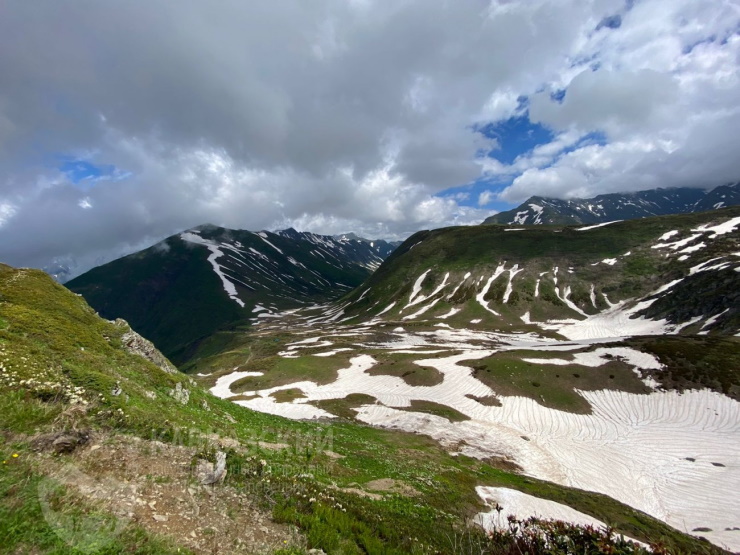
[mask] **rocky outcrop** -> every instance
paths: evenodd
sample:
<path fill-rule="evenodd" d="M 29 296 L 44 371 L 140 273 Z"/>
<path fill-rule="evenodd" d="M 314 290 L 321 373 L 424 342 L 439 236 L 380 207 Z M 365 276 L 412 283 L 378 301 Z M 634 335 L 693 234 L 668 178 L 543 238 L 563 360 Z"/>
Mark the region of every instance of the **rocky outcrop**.
<path fill-rule="evenodd" d="M 176 367 L 148 340 L 143 337 L 133 330 L 125 320 L 118 318 L 113 323 L 117 326 L 126 330 L 121 338 L 122 344 L 125 350 L 130 353 L 143 357 L 156 365 L 166 372 L 174 374 L 178 372 Z"/>

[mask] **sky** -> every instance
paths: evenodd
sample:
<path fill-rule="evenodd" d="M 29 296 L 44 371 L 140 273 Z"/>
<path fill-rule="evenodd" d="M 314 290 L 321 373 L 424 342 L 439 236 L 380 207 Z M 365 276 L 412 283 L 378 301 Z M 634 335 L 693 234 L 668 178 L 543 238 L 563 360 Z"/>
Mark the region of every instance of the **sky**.
<path fill-rule="evenodd" d="M 727 0 L 269 0 L 203 0 L 102 2 L 95 0 L 0 0 L 0 261 L 17 266 L 43 267 L 54 261 L 75 261 L 76 273 L 205 222 L 243 230 L 295 228 L 329 234 L 353 231 L 369 238 L 402 239 L 416 230 L 474 223 L 536 195 L 564 198 L 673 186 L 711 187 L 740 179 L 740 0 Z"/>

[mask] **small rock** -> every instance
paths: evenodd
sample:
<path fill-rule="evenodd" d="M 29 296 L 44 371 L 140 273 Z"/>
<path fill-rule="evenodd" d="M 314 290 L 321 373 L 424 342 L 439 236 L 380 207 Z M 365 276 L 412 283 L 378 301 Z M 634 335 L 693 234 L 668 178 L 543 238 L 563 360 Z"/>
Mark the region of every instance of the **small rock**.
<path fill-rule="evenodd" d="M 116 396 L 120 396 L 122 392 L 119 381 L 118 383 L 117 381 L 114 387 L 113 387 L 111 391 L 111 395 Z"/>
<path fill-rule="evenodd" d="M 163 515 L 156 514 L 152 515 L 154 520 L 160 522 L 167 522 L 168 520 L 168 516 L 164 515 Z"/>
<path fill-rule="evenodd" d="M 202 484 L 207 485 L 223 482 L 227 472 L 226 467 L 226 453 L 222 451 L 218 451 L 216 454 L 216 464 L 200 459 L 198 460 L 196 468 L 196 474 L 199 480 Z"/>
<path fill-rule="evenodd" d="M 187 389 L 183 388 L 182 383 L 178 382 L 173 390 L 170 390 L 169 394 L 177 401 L 184 405 L 188 403 L 189 399 L 190 391 Z"/>

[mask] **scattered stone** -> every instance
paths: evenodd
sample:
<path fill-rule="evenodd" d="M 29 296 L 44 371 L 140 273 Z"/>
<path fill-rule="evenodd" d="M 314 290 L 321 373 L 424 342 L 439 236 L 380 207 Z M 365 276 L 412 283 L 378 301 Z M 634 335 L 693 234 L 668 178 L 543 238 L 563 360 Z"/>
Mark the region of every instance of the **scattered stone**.
<path fill-rule="evenodd" d="M 83 431 L 71 431 L 50 433 L 41 435 L 32 440 L 31 445 L 32 449 L 38 451 L 52 451 L 58 454 L 66 454 L 75 451 L 78 447 L 86 444 L 90 438 L 90 434 L 88 430 Z"/>
<path fill-rule="evenodd" d="M 723 463 L 713 462 L 711 464 L 716 467 L 727 467 Z"/>
<path fill-rule="evenodd" d="M 416 496 L 420 493 L 414 488 L 404 482 L 388 478 L 384 478 L 371 481 L 365 484 L 365 488 L 374 491 L 382 491 L 400 494 L 406 496 Z"/>
<path fill-rule="evenodd" d="M 153 519 L 159 522 L 167 522 L 169 519 L 169 517 L 165 515 L 154 514 L 153 517 Z"/>
<path fill-rule="evenodd" d="M 184 405 L 188 403 L 189 399 L 190 391 L 187 389 L 183 388 L 182 383 L 178 382 L 173 390 L 170 390 L 169 394 L 177 401 Z"/>
<path fill-rule="evenodd" d="M 111 389 L 111 395 L 114 396 L 120 396 L 122 392 L 122 389 L 119 382 L 116 382 L 115 386 Z"/>
<path fill-rule="evenodd" d="M 155 393 L 151 391 L 145 391 L 144 394 L 144 396 L 152 400 L 156 400 L 156 396 L 157 397 Z"/>
<path fill-rule="evenodd" d="M 226 453 L 222 451 L 218 451 L 216 454 L 216 465 L 210 462 L 202 459 L 198 459 L 195 472 L 198 479 L 203 485 L 209 485 L 223 482 L 224 479 L 227 473 L 226 464 Z"/>

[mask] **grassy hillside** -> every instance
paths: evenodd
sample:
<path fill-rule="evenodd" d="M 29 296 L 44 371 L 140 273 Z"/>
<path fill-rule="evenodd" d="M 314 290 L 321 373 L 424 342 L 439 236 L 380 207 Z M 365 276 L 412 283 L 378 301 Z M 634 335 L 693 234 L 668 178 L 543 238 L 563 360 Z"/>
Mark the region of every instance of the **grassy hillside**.
<path fill-rule="evenodd" d="M 513 553 L 533 545 L 521 531 L 487 535 L 467 523 L 470 516 L 483 508 L 474 490 L 476 485 L 505 486 L 566 503 L 613 525 L 617 531 L 667 547 L 671 552 L 719 552 L 705 542 L 687 536 L 605 496 L 546 483 L 463 456 L 452 457 L 430 439 L 349 423 L 298 422 L 253 412 L 212 396 L 184 375 L 169 373 L 127 349 L 122 339 L 129 329 L 100 319 L 84 301 L 40 272 L 0 266 L 0 455 L 0 534 L 5 552 L 68 553 L 73 545 L 85 551 L 107 553 L 242 552 L 303 553 L 314 547 L 329 553 Z M 228 473 L 223 483 L 202 487 L 193 471 L 199 459 L 215 461 L 215 451 L 225 451 Z M 560 526 L 551 537 L 569 537 L 572 545 L 589 545 L 579 552 L 596 552 L 609 541 L 595 531 Z M 251 350 L 256 361 L 274 356 L 267 344 Z M 94 491 L 107 491 L 113 481 L 121 488 L 99 497 Z M 612 552 L 631 553 L 634 549 L 623 545 Z M 124 494 L 130 485 L 136 494 Z"/>
<path fill-rule="evenodd" d="M 65 284 L 69 289 L 82 295 L 105 319 L 124 318 L 168 356 L 178 363 L 186 361 L 200 342 L 221 328 L 247 328 L 262 311 L 266 313 L 301 306 L 307 302 L 321 302 L 338 297 L 366 279 L 370 273 L 369 264 L 377 264 L 381 259 L 369 245 L 357 240 L 341 242 L 295 232 L 280 234 L 264 233 L 265 238 L 248 231 L 230 230 L 214 226 L 202 226 L 188 233 L 220 249 L 215 260 L 213 251 L 203 245 L 183 240 L 181 235 L 174 236 L 152 247 L 93 269 Z M 234 287 L 234 297 L 230 297 L 212 264 L 217 264 L 219 269 Z"/>
<path fill-rule="evenodd" d="M 508 226 L 494 225 L 447 228 L 416 233 L 400 246 L 363 285 L 344 299 L 346 313 L 359 315 L 358 320 L 379 313 L 392 302 L 397 302 L 382 318 L 390 319 L 407 316 L 424 305 L 400 311 L 409 301 L 415 282 L 425 271 L 430 270 L 421 284 L 420 295 L 428 295 L 443 283 L 445 274 L 449 273 L 447 285 L 437 296 L 439 301 L 425 317 L 442 314 L 455 306 L 464 310 L 456 318 L 462 322 L 481 317 L 490 325 L 522 324 L 520 316 L 530 310 L 533 320 L 578 316 L 563 300 L 565 287 L 571 288 L 568 297 L 584 314 L 594 314 L 608 308 L 610 302 L 639 298 L 678 278 L 688 277 L 690 268 L 719 257 L 731 263 L 740 243 L 738 232 L 714 235 L 708 232 L 696 232 L 697 228 L 719 224 L 740 216 L 740 206 L 709 212 L 666 216 L 619 222 L 587 230 L 569 226 Z M 740 329 L 740 312 L 735 297 L 740 285 L 740 276 L 729 263 L 726 269 L 694 275 L 678 287 L 683 293 L 668 295 L 651 307 L 648 317 L 666 317 L 671 322 L 730 309 L 718 319 L 713 330 Z M 491 283 L 483 300 L 502 316 L 496 319 L 474 299 L 481 292 L 486 281 L 501 263 L 505 271 Z M 517 270 L 511 281 L 512 291 L 506 296 L 509 273 L 516 264 Z M 661 243 L 661 237 L 668 232 L 676 233 Z M 686 244 L 672 247 L 673 242 L 686 239 Z"/>

